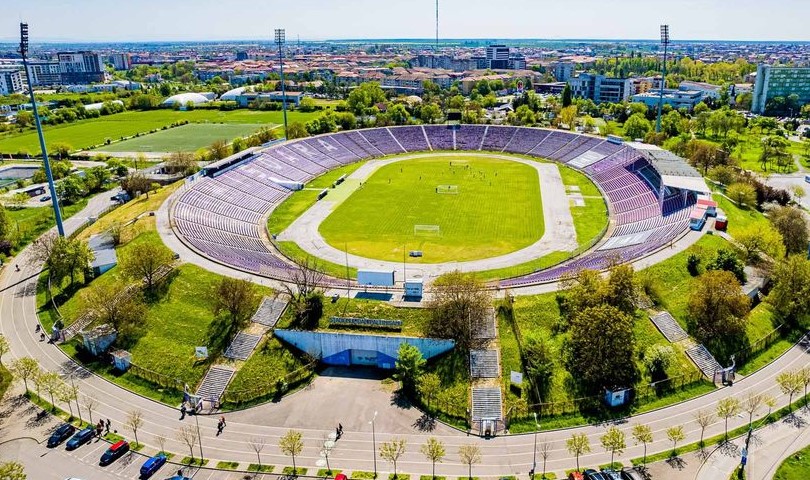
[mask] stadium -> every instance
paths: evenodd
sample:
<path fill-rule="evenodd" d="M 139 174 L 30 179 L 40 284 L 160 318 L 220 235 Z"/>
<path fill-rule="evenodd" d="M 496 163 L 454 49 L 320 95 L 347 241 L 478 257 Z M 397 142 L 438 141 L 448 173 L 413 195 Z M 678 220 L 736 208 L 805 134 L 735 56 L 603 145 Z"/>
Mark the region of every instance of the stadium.
<path fill-rule="evenodd" d="M 688 231 L 690 215 L 699 195 L 710 191 L 699 173 L 678 156 L 652 145 L 556 130 L 492 125 L 428 125 L 378 128 L 336 133 L 268 145 L 212 164 L 190 180 L 173 199 L 170 223 L 180 239 L 195 251 L 215 261 L 243 271 L 283 281 L 289 280 L 297 264 L 276 247 L 276 236 L 296 238 L 287 232 L 268 232 L 265 221 L 278 206 L 312 179 L 344 166 L 368 160 L 380 163 L 400 161 L 411 170 L 421 157 L 452 164 L 454 155 L 465 154 L 465 161 L 488 158 L 536 164 L 546 162 L 583 173 L 597 187 L 607 206 L 608 222 L 597 237 L 564 247 L 569 257 L 553 265 L 516 276 L 504 275 L 497 284 L 504 289 L 553 282 L 578 269 L 604 269 L 615 263 L 635 261 L 671 244 Z M 499 265 L 526 260 L 544 240 L 560 245 L 561 222 L 548 216 L 548 210 L 571 211 L 581 200 L 576 190 L 552 195 L 542 188 L 545 229 L 540 240 L 515 252 L 501 252 Z M 344 251 L 333 241 L 324 248 L 302 248 L 316 257 L 342 265 L 345 253 L 346 271 L 351 268 L 408 268 L 403 259 L 368 258 Z M 439 264 L 421 263 L 415 266 L 428 277 L 452 269 L 478 271 L 483 261 L 460 262 L 446 256 Z M 441 225 L 413 225 L 413 237 L 444 235 Z M 430 184 L 431 193 L 447 197 L 465 190 L 462 185 Z M 346 195 L 350 200 L 364 191 L 362 179 Z M 327 277 L 325 286 L 346 284 L 346 277 Z M 324 231 L 331 212 L 321 212 L 320 229 Z M 409 246 L 394 241 L 397 254 L 402 257 Z M 368 212 L 386 207 L 366 201 Z M 318 225 L 299 233 L 298 238 L 317 231 Z M 533 204 L 518 206 L 529 217 Z M 319 199 L 329 194 L 328 188 L 319 193 Z M 486 201 L 499 202 L 497 194 Z M 506 205 L 515 199 L 500 198 Z M 543 184 L 543 170 L 537 170 Z M 362 209 L 355 216 L 366 217 Z M 411 256 L 422 255 L 410 249 Z"/>

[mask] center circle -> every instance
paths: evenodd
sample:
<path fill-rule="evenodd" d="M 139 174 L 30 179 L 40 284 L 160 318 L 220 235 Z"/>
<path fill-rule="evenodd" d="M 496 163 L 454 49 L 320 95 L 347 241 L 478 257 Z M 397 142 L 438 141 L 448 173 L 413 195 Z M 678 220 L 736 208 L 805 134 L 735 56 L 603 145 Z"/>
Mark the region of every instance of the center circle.
<path fill-rule="evenodd" d="M 403 261 L 403 254 L 420 251 L 421 257 L 410 258 L 410 262 L 433 263 L 474 260 L 494 257 L 516 251 L 531 245 L 542 237 L 545 229 L 538 169 L 527 163 L 477 155 L 437 155 L 383 164 L 363 181 L 348 178 L 340 187 L 341 191 L 325 200 L 335 202 L 333 209 L 320 225 L 318 231 L 330 246 L 363 257 L 386 261 Z"/>

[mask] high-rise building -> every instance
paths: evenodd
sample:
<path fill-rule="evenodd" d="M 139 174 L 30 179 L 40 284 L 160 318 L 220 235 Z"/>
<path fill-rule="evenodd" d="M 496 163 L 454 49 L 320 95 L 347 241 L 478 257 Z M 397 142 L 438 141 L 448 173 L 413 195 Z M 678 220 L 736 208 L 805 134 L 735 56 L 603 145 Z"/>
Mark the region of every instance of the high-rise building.
<path fill-rule="evenodd" d="M 108 63 L 112 64 L 115 70 L 124 71 L 130 70 L 131 66 L 131 59 L 129 54 L 125 53 L 115 53 L 107 56 Z"/>
<path fill-rule="evenodd" d="M 31 77 L 31 81 L 34 86 L 53 86 L 61 84 L 61 76 L 59 62 L 51 60 L 28 60 L 28 72 Z"/>
<path fill-rule="evenodd" d="M 58 53 L 58 58 L 62 82 L 64 84 L 83 84 L 97 82 L 103 82 L 105 79 L 105 72 L 103 63 L 99 54 L 87 51 L 80 52 L 64 52 Z"/>
<path fill-rule="evenodd" d="M 596 75 L 583 73 L 578 76 L 568 80 L 572 90 L 572 95 L 576 97 L 589 99 L 597 103 L 609 102 L 612 103 L 618 103 L 628 99 L 634 92 L 632 80 L 624 78 L 612 78 L 601 75 Z"/>
<path fill-rule="evenodd" d="M 15 68 L 5 68 L 0 71 L 0 95 L 8 95 L 17 93 L 21 93 L 24 89 L 23 85 L 22 71 Z"/>
<path fill-rule="evenodd" d="M 486 58 L 489 69 L 509 69 L 510 48 L 504 45 L 491 45 L 486 48 Z"/>
<path fill-rule="evenodd" d="M 561 82 L 566 82 L 573 76 L 574 70 L 574 64 L 570 62 L 558 62 L 553 65 L 553 74 L 556 81 Z"/>
<path fill-rule="evenodd" d="M 810 103 L 810 68 L 776 67 L 760 64 L 757 69 L 756 81 L 754 86 L 751 112 L 761 114 L 765 112 L 767 103 L 775 97 L 782 97 L 786 99 L 791 95 L 798 95 L 798 106 Z"/>
<path fill-rule="evenodd" d="M 508 67 L 513 70 L 525 70 L 527 65 L 526 58 L 521 54 L 511 54 L 509 58 Z"/>

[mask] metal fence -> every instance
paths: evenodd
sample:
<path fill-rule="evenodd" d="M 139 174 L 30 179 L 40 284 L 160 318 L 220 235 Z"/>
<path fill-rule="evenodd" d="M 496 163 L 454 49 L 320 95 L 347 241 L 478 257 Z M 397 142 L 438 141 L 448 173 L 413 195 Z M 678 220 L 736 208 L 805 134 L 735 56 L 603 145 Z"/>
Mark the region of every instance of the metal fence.
<path fill-rule="evenodd" d="M 764 350 L 768 348 L 776 342 L 782 339 L 789 330 L 785 328 L 785 324 L 781 324 L 766 335 L 745 348 L 739 351 L 734 354 L 736 363 L 738 365 L 742 365 Z"/>
<path fill-rule="evenodd" d="M 163 388 L 170 388 L 182 392 L 184 388 L 184 384 L 181 380 L 140 366 L 131 362 L 128 372 L 140 378 Z"/>

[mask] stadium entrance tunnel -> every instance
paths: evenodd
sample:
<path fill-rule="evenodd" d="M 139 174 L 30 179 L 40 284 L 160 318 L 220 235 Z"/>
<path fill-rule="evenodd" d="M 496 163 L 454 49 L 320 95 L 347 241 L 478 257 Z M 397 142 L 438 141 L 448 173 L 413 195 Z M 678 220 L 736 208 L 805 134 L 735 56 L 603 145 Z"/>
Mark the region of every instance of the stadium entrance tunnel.
<path fill-rule="evenodd" d="M 320 359 L 321 363 L 332 366 L 371 366 L 386 370 L 394 369 L 399 347 L 403 342 L 417 347 L 426 360 L 444 353 L 454 348 L 455 344 L 453 340 L 396 336 L 326 332 L 311 332 L 279 329 L 275 330 L 275 334 L 279 339 L 314 358 Z"/>

